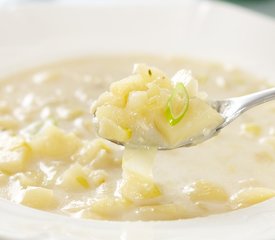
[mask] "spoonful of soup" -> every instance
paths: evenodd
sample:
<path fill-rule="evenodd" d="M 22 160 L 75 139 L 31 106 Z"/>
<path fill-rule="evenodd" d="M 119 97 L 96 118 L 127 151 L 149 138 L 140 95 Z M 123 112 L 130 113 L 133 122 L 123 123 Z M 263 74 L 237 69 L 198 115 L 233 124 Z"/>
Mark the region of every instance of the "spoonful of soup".
<path fill-rule="evenodd" d="M 203 92 L 199 90 L 198 82 L 192 75 L 190 71 L 185 70 L 181 70 L 174 75 L 171 79 L 159 69 L 142 64 L 138 64 L 134 66 L 133 74 L 126 78 L 111 84 L 109 91 L 103 93 L 94 103 L 91 110 L 93 115 L 93 119 L 97 126 L 98 134 L 102 137 L 121 145 L 146 146 L 156 147 L 161 150 L 165 150 L 196 145 L 205 141 L 213 137 L 222 129 L 244 112 L 250 108 L 275 98 L 275 88 L 270 89 L 244 96 L 222 100 L 213 101 L 208 99 L 207 93 Z"/>

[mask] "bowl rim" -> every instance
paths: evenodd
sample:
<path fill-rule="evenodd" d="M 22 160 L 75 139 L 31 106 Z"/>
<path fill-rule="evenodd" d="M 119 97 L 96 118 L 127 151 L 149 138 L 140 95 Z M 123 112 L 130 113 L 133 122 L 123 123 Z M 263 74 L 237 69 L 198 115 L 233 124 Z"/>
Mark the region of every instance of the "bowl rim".
<path fill-rule="evenodd" d="M 57 239 L 72 239 L 79 234 L 77 239 L 84 239 L 88 236 L 95 239 L 106 239 L 112 236 L 122 240 L 129 239 L 137 239 L 137 236 L 147 239 L 180 239 L 184 236 L 194 239 L 201 239 L 202 235 L 206 239 L 211 239 L 218 236 L 224 239 L 242 239 L 247 236 L 253 238 L 262 237 L 275 236 L 275 225 L 271 223 L 265 226 L 267 219 L 275 219 L 275 198 L 253 206 L 249 208 L 243 209 L 233 212 L 224 213 L 207 217 L 172 221 L 132 222 L 123 222 L 95 220 L 76 219 L 28 208 L 23 206 L 20 206 L 5 200 L 0 200 L 0 208 L 3 214 L 0 218 L 1 225 L 0 230 L 0 236 L 15 239 L 20 235 L 21 239 L 36 239 L 37 236 L 43 236 L 47 239 L 53 236 Z M 248 15 L 252 18 L 259 19 L 275 27 L 275 22 L 272 18 L 231 4 L 214 1 L 181 2 L 180 0 L 174 0 L 169 2 L 169 6 L 174 4 L 187 7 L 188 6 L 197 7 L 206 4 L 210 8 L 226 9 L 226 11 L 239 12 Z M 54 5 L 43 3 L 36 4 L 31 4 L 10 9 L 0 9 L 0 16 L 9 13 L 15 14 L 19 11 L 36 11 L 42 8 L 46 9 L 72 9 L 72 6 Z M 137 5 L 143 5 L 154 4 L 156 3 L 144 1 L 136 2 L 135 0 L 135 4 L 128 4 L 124 1 L 118 1 L 122 4 L 117 6 L 115 1 L 112 1 L 113 4 L 88 4 L 92 8 L 99 8 L 114 7 L 118 8 L 125 7 L 133 7 Z M 240 231 L 248 231 L 243 235 L 232 235 L 232 229 Z M 18 227 L 18 232 L 16 232 L 8 225 L 12 222 L 16 222 Z M 249 230 L 252 226 L 258 225 L 262 227 L 260 232 Z M 73 9 L 81 9 L 86 8 L 86 5 L 73 6 Z M 162 1 L 163 7 L 167 6 L 167 2 Z M 93 236 L 91 236 L 91 227 L 93 230 Z M 71 232 L 67 232 L 69 228 Z"/>

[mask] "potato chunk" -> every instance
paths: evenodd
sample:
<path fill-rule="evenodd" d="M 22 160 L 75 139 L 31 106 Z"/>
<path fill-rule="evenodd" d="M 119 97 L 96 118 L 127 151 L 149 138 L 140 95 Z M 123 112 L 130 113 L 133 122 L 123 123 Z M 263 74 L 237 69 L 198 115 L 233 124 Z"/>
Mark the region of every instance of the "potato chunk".
<path fill-rule="evenodd" d="M 42 128 L 40 132 L 31 140 L 30 144 L 33 150 L 34 155 L 39 157 L 43 157 L 55 159 L 55 160 L 59 159 L 66 160 L 79 149 L 81 145 L 81 141 L 72 133 L 67 134 L 63 131 L 57 127 L 52 125 L 45 126 L 47 127 Z"/>
<path fill-rule="evenodd" d="M 14 137 L 9 135 L 5 133 L 1 133 L 0 136 L 0 170 L 6 172 L 13 174 L 14 173 L 18 172 L 23 171 L 31 155 L 31 149 L 27 143 L 22 139 L 18 137 Z"/>
<path fill-rule="evenodd" d="M 54 195 L 53 190 L 48 189 L 41 187 L 27 187 L 27 188 L 23 193 L 22 198 L 20 201 L 20 203 L 33 208 L 45 210 L 49 210 L 55 208 L 57 204 L 57 201 Z"/>
<path fill-rule="evenodd" d="M 98 131 L 99 135 L 110 140 L 113 140 L 121 142 L 125 142 L 129 140 L 132 134 L 132 132 L 131 130 L 127 128 L 123 128 L 118 125 L 114 122 L 113 121 L 106 118 L 101 118 L 99 125 L 99 129 Z"/>
<path fill-rule="evenodd" d="M 188 110 L 185 115 L 182 119 L 178 124 L 174 126 L 170 126 L 169 122 L 167 120 L 165 115 L 161 113 L 155 117 L 155 121 L 154 122 L 156 127 L 163 136 L 167 140 L 168 144 L 173 146 L 178 144 L 183 141 L 188 140 L 192 136 L 198 136 L 203 134 L 204 130 L 210 129 L 209 130 L 213 129 L 223 122 L 222 116 L 213 109 L 205 102 L 198 98 L 194 98 L 189 100 L 189 106 Z"/>
<path fill-rule="evenodd" d="M 86 169 L 82 166 L 80 164 L 76 163 L 77 164 L 71 165 L 61 176 L 59 180 L 58 178 L 58 185 L 59 185 L 65 189 L 71 191 L 77 191 L 86 190 L 90 188 L 90 185 L 88 177 L 88 169 Z"/>
<path fill-rule="evenodd" d="M 135 92 L 131 92 L 128 97 L 127 106 L 128 109 L 142 109 L 146 108 L 147 101 L 148 99 L 147 92 L 145 91 L 133 91 Z"/>
<path fill-rule="evenodd" d="M 14 179 L 18 180 L 20 184 L 23 188 L 27 188 L 29 186 L 40 186 L 44 183 L 43 182 L 44 177 L 42 172 L 38 171 L 28 171 L 26 172 L 21 172 L 14 175 Z"/>
<path fill-rule="evenodd" d="M 145 79 L 140 75 L 133 75 L 126 78 L 116 82 L 112 83 L 110 87 L 110 91 L 115 95 L 119 96 L 128 97 L 128 94 L 132 91 L 141 91 L 146 89 L 145 83 Z"/>
<path fill-rule="evenodd" d="M 78 162 L 82 164 L 89 164 L 93 162 L 97 157 L 100 153 L 101 151 L 105 151 L 109 153 L 112 153 L 111 147 L 109 147 L 105 140 L 99 139 L 95 139 L 95 140 L 87 142 L 84 143 L 82 148 L 72 157 L 73 160 Z"/>
<path fill-rule="evenodd" d="M 124 211 L 129 208 L 130 204 L 131 206 L 130 202 L 123 198 L 113 197 L 106 197 L 98 199 L 91 205 L 91 206 L 90 210 L 105 219 L 111 219 L 116 217 L 117 216 L 118 216 Z"/>
<path fill-rule="evenodd" d="M 127 172 L 127 176 L 123 179 L 123 182 L 121 186 L 121 193 L 123 197 L 133 202 L 137 202 L 143 200 L 155 198 L 161 195 L 161 192 L 157 185 L 154 183 L 152 179 L 148 178 L 147 178 L 136 173 L 131 173 Z"/>
<path fill-rule="evenodd" d="M 230 199 L 231 204 L 234 209 L 238 208 L 242 208 L 250 206 L 261 202 L 269 199 L 275 197 L 275 191 L 272 189 L 260 187 L 250 187 L 241 190 L 238 192 L 232 195 Z"/>
<path fill-rule="evenodd" d="M 125 109 L 121 108 L 111 105 L 101 105 L 103 106 L 99 106 L 96 110 L 96 115 L 99 120 L 104 119 L 108 119 L 112 121 L 118 125 L 123 128 L 125 128 L 129 127 L 129 121 L 131 118 L 131 117 Z"/>
<path fill-rule="evenodd" d="M 144 82 L 149 82 L 155 79 L 160 79 L 165 80 L 166 84 L 169 84 L 170 81 L 169 80 L 165 74 L 160 70 L 158 68 L 149 66 L 145 64 L 135 64 L 133 68 L 133 74 L 136 74 L 141 76 L 144 80 Z"/>
<path fill-rule="evenodd" d="M 184 218 L 188 218 L 189 216 L 188 211 L 182 206 L 178 204 L 161 204 L 159 205 L 152 205 L 139 207 L 135 212 L 135 215 L 141 220 L 174 220 Z"/>
<path fill-rule="evenodd" d="M 214 183 L 204 180 L 199 180 L 187 187 L 187 192 L 193 202 L 207 201 L 208 202 L 224 202 L 228 200 L 228 195 L 222 187 Z"/>
<path fill-rule="evenodd" d="M 102 104 L 106 105 L 110 105 L 111 104 L 118 107 L 122 108 L 125 107 L 127 100 L 126 98 L 122 96 L 114 95 L 113 93 L 109 92 L 105 92 L 101 95 L 100 95 L 96 102 L 96 105 L 92 106 L 95 108 L 98 106 L 102 105 Z"/>

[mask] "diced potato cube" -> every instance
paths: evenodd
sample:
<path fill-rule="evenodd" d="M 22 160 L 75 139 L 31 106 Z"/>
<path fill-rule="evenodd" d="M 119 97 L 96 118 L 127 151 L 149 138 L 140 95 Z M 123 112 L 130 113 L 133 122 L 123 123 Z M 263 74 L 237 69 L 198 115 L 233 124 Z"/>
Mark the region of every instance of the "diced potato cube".
<path fill-rule="evenodd" d="M 110 91 L 115 95 L 118 96 L 122 96 L 125 98 L 127 98 L 130 92 L 135 91 L 141 91 L 146 90 L 145 79 L 140 75 L 132 75 L 128 77 L 119 81 L 112 83 L 110 87 Z"/>
<path fill-rule="evenodd" d="M 29 176 L 25 174 L 21 173 L 18 177 L 19 179 L 20 185 L 24 187 L 25 188 L 29 186 L 34 186 L 36 185 L 32 178 Z"/>
<path fill-rule="evenodd" d="M 199 136 L 203 133 L 205 129 L 207 130 L 211 130 L 215 128 L 219 125 L 224 121 L 221 115 L 211 108 L 208 104 L 201 100 L 197 98 L 193 99 L 190 99 L 189 103 L 189 107 L 187 111 L 182 119 L 177 125 L 171 126 L 166 118 L 165 114 L 161 113 L 161 114 L 155 116 L 155 125 L 156 127 L 164 137 L 167 140 L 168 144 L 174 146 L 188 139 L 193 136 Z"/>
<path fill-rule="evenodd" d="M 130 204 L 127 200 L 123 198 L 113 197 L 103 197 L 105 198 L 98 199 L 93 203 L 90 209 L 93 212 L 99 215 L 105 219 L 110 219 L 114 218 L 119 215 L 127 209 L 129 208 Z"/>
<path fill-rule="evenodd" d="M 101 94 L 96 101 L 97 102 L 94 102 L 91 108 L 91 113 L 93 114 L 98 106 L 107 105 L 113 105 L 117 107 L 121 108 L 125 107 L 127 101 L 126 97 L 115 95 L 113 93 L 109 92 L 105 92 Z"/>
<path fill-rule="evenodd" d="M 133 173 L 127 172 L 127 176 L 123 180 L 121 187 L 121 193 L 123 197 L 133 202 L 136 202 L 142 200 L 155 198 L 160 196 L 161 192 L 158 186 L 154 183 L 152 179 L 147 178 L 135 173 Z"/>
<path fill-rule="evenodd" d="M 109 105 L 104 105 L 99 107 L 98 107 L 96 111 L 96 116 L 100 122 L 102 118 L 106 118 L 113 121 L 117 124 L 124 128 L 130 127 L 129 126 L 129 122 L 131 121 L 131 117 L 125 109 L 122 109 L 115 106 Z"/>
<path fill-rule="evenodd" d="M 243 189 L 242 189 L 238 192 L 232 195 L 230 199 L 231 204 L 234 209 L 247 207 L 261 202 L 269 199 L 275 197 L 275 190 L 267 188 L 259 187 L 251 187 Z"/>
<path fill-rule="evenodd" d="M 28 189 L 24 190 L 20 203 L 33 208 L 45 210 L 49 210 L 55 208 L 57 205 L 57 200 L 54 195 L 53 190 L 48 189 L 41 187 L 28 187 L 26 188 Z"/>
<path fill-rule="evenodd" d="M 113 167 L 117 165 L 117 162 L 115 162 L 114 156 L 113 154 L 109 152 L 104 149 L 103 149 L 99 151 L 96 157 L 92 163 L 89 165 L 93 167 L 91 168 L 98 169 L 107 169 Z"/>
<path fill-rule="evenodd" d="M 173 86 L 173 84 L 167 77 L 163 76 L 162 77 L 158 77 L 150 83 L 146 85 L 149 87 L 152 84 L 154 84 L 161 88 L 161 89 L 172 90 Z"/>
<path fill-rule="evenodd" d="M 22 172 L 18 173 L 13 176 L 16 180 L 19 180 L 21 186 L 25 188 L 27 188 L 29 186 L 37 186 L 42 185 L 43 180 L 43 176 L 44 177 L 42 173 L 38 171 L 33 172 L 27 171 L 29 172 Z"/>
<path fill-rule="evenodd" d="M 164 109 L 166 109 L 168 100 L 170 98 L 171 94 L 171 93 L 169 90 L 165 89 L 160 89 L 158 94 L 149 98 L 148 100 L 147 107 L 148 109 L 151 113 L 151 115 L 157 116 L 158 113 L 157 110 L 161 110 L 163 114 Z"/>
<path fill-rule="evenodd" d="M 90 188 L 90 185 L 88 175 L 88 169 L 85 169 L 84 167 L 77 163 L 74 163 L 76 164 L 70 166 L 60 177 L 58 180 L 57 184 L 64 188 L 65 189 L 71 191 L 81 191 L 86 190 Z"/>
<path fill-rule="evenodd" d="M 146 92 L 149 99 L 160 95 L 161 88 L 154 82 L 149 82 L 151 83 L 147 84 L 148 90 Z"/>
<path fill-rule="evenodd" d="M 224 188 L 214 183 L 204 180 L 199 180 L 187 187 L 187 192 L 193 202 L 207 201 L 214 202 L 224 202 L 228 200 L 228 195 L 224 189 Z"/>
<path fill-rule="evenodd" d="M 190 217 L 187 210 L 182 206 L 177 204 L 162 204 L 160 205 L 152 205 L 139 207 L 135 212 L 136 217 L 137 216 L 139 220 L 158 220 L 156 221 L 163 220 L 174 220 L 179 219 L 186 218 Z"/>
<path fill-rule="evenodd" d="M 72 133 L 67 134 L 63 131 L 57 127 L 52 125 L 49 125 L 44 128 L 42 128 L 40 132 L 31 140 L 30 144 L 33 150 L 34 155 L 39 157 L 52 158 L 55 160 L 60 159 L 65 160 L 69 158 L 79 149 L 81 145 L 81 141 Z"/>
<path fill-rule="evenodd" d="M 146 81 L 144 82 L 149 82 L 156 79 L 168 79 L 166 75 L 160 70 L 158 68 L 152 67 L 147 66 L 149 65 L 143 64 L 136 64 L 134 65 L 133 74 L 141 75 L 140 76 Z"/>
<path fill-rule="evenodd" d="M 88 164 L 93 162 L 96 158 L 100 152 L 100 151 L 104 150 L 105 152 L 112 153 L 112 151 L 111 149 L 106 142 L 102 139 L 96 139 L 90 142 L 84 143 L 83 147 L 74 155 L 72 157 L 73 160 L 82 164 Z"/>
<path fill-rule="evenodd" d="M 115 141 L 125 142 L 130 139 L 132 134 L 131 130 L 126 128 L 126 129 L 121 127 L 118 125 L 113 121 L 106 118 L 101 118 L 99 123 L 99 127 L 98 132 L 101 137 L 111 140 L 117 140 Z"/>
<path fill-rule="evenodd" d="M 127 109 L 132 110 L 136 112 L 143 110 L 145 108 L 146 108 L 147 101 L 148 99 L 146 91 L 134 91 L 129 94 L 127 105 Z"/>
<path fill-rule="evenodd" d="M 14 173 L 18 172 L 23 171 L 31 155 L 31 149 L 27 143 L 24 140 L 17 137 L 9 136 L 8 134 L 2 133 L 4 134 L 0 134 L 0 170 L 6 172 L 13 174 Z"/>

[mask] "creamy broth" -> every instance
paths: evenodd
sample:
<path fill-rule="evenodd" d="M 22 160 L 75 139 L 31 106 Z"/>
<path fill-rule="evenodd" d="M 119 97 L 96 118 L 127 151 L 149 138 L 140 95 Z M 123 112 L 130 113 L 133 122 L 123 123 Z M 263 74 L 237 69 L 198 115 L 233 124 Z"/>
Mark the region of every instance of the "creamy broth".
<path fill-rule="evenodd" d="M 121 220 L 168 220 L 195 217 L 229 211 L 248 206 L 268 199 L 275 196 L 275 129 L 274 125 L 275 115 L 275 104 L 271 102 L 251 110 L 222 131 L 218 136 L 198 146 L 170 151 L 162 151 L 158 152 L 153 171 L 154 184 L 158 187 L 148 193 L 148 188 L 135 184 L 139 182 L 134 178 L 130 191 L 136 191 L 139 197 L 135 200 L 121 195 L 121 161 L 123 148 L 98 138 L 89 113 L 90 105 L 113 82 L 128 76 L 134 63 L 145 62 L 161 69 L 171 76 L 178 70 L 183 68 L 192 70 L 192 74 L 199 80 L 200 87 L 213 98 L 223 98 L 242 95 L 270 87 L 270 83 L 256 78 L 235 68 L 185 59 L 165 58 L 137 56 L 103 56 L 70 61 L 41 67 L 0 80 L 0 142 L 0 197 L 35 208 L 82 218 Z"/>

